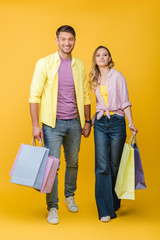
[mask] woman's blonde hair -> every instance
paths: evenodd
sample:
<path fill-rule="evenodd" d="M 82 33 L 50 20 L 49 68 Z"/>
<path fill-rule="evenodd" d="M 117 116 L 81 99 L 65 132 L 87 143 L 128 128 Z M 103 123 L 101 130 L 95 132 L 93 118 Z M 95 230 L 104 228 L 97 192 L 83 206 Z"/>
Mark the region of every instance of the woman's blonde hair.
<path fill-rule="evenodd" d="M 95 50 L 93 54 L 92 60 L 92 64 L 91 69 L 89 76 L 89 83 L 91 90 L 95 90 L 98 84 L 98 80 L 100 72 L 98 67 L 96 63 L 96 55 L 98 50 L 102 48 L 104 48 L 106 51 L 107 49 L 107 51 L 109 55 L 110 58 L 111 56 L 111 59 L 107 66 L 110 70 L 114 65 L 114 62 L 112 60 L 111 54 L 109 50 L 104 46 L 98 46 Z"/>

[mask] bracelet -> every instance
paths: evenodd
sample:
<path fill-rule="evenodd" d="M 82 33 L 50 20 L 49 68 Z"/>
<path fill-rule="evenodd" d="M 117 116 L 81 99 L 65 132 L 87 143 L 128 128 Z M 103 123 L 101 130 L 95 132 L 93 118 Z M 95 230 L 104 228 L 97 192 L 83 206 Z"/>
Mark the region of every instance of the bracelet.
<path fill-rule="evenodd" d="M 85 120 L 85 123 L 89 123 L 92 124 L 92 120 Z"/>
<path fill-rule="evenodd" d="M 129 129 L 131 126 L 134 126 L 133 122 L 132 124 L 131 122 L 129 125 Z"/>

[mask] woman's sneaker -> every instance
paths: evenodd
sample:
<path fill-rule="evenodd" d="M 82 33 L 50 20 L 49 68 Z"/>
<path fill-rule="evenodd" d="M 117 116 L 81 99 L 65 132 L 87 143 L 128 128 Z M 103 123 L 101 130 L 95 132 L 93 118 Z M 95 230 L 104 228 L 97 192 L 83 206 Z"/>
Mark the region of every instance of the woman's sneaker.
<path fill-rule="evenodd" d="M 58 210 L 55 208 L 51 208 L 49 211 L 47 219 L 48 223 L 53 224 L 58 224 L 59 222 L 58 214 Z"/>
<path fill-rule="evenodd" d="M 109 222 L 110 220 L 110 216 L 105 216 L 101 218 L 101 221 L 104 222 Z"/>

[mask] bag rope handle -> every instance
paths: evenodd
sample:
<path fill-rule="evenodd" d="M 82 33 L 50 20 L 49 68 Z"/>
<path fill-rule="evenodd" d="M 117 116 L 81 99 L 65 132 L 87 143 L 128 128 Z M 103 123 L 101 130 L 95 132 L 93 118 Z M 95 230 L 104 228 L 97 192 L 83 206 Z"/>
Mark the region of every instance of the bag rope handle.
<path fill-rule="evenodd" d="M 35 146 L 36 146 L 36 139 L 37 138 L 33 137 L 30 145 Z M 44 145 L 41 138 L 40 139 L 39 143 L 39 147 L 42 146 L 40 147 L 44 147 Z"/>

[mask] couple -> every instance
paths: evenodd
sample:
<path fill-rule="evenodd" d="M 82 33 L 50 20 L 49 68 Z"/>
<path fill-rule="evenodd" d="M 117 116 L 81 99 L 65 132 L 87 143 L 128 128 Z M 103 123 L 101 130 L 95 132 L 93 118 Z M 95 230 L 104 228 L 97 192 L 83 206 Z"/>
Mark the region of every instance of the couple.
<path fill-rule="evenodd" d="M 74 198 L 76 187 L 78 164 L 78 154 L 80 149 L 81 135 L 88 137 L 90 133 L 92 124 L 94 127 L 95 153 L 95 171 L 96 177 L 95 194 L 99 217 L 102 222 L 107 222 L 112 218 L 117 217 L 115 212 L 120 206 L 120 201 L 115 194 L 114 189 L 117 174 L 124 143 L 126 138 L 126 128 L 124 115 L 126 115 L 132 133 L 137 131 L 132 122 L 132 117 L 126 82 L 122 74 L 113 68 L 114 64 L 109 51 L 106 47 L 100 46 L 96 49 L 93 55 L 92 66 L 89 80 L 90 86 L 95 92 L 97 104 L 96 105 L 96 113 L 91 121 L 90 112 L 90 106 L 91 102 L 88 89 L 85 70 L 83 62 L 79 59 L 71 55 L 76 39 L 74 30 L 71 26 L 63 25 L 56 32 L 56 41 L 58 48 L 57 52 L 39 60 L 36 65 L 31 85 L 29 102 L 33 129 L 33 136 L 39 140 L 44 138 L 45 147 L 50 150 L 50 155 L 60 159 L 61 147 L 63 143 L 66 164 L 65 179 L 65 202 L 70 212 L 78 212 L 78 207 L 75 202 Z M 47 221 L 52 224 L 56 224 L 59 222 L 58 213 L 58 174 L 57 172 L 51 193 L 46 194 L 46 198 L 48 213 Z M 42 130 L 39 125 L 39 121 L 42 121 Z"/>

